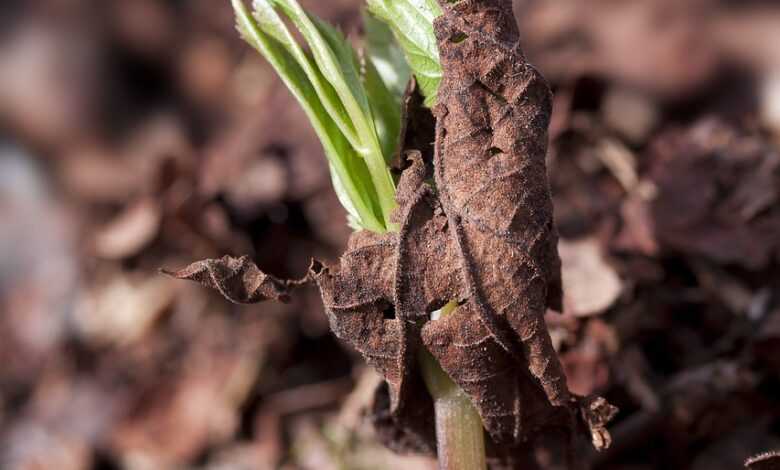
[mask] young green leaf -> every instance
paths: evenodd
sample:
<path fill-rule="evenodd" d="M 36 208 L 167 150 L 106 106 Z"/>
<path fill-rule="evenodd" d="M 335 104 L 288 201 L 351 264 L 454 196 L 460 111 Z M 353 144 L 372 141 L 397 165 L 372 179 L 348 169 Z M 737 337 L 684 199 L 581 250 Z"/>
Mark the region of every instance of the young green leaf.
<path fill-rule="evenodd" d="M 268 0 L 255 0 L 253 4 L 254 8 L 254 16 L 261 31 L 273 37 L 292 55 L 303 70 L 316 91 L 324 106 L 341 131 L 354 147 L 360 146 L 355 127 L 338 94 L 314 62 L 312 58 L 303 51 L 290 33 L 282 20 Z"/>
<path fill-rule="evenodd" d="M 316 17 L 305 12 L 295 0 L 270 0 L 270 3 L 280 8 L 301 33 L 311 49 L 314 60 L 324 76 L 335 89 L 356 129 L 358 140 L 355 150 L 364 158 L 377 194 L 382 216 L 386 226 L 390 226 L 390 215 L 395 208 L 395 186 L 386 161 L 377 131 L 371 106 L 360 78 L 359 65 L 355 51 L 342 35 L 334 28 Z"/>
<path fill-rule="evenodd" d="M 314 60 L 326 79 L 330 82 L 341 100 L 354 123 L 359 127 L 359 122 L 364 121 L 369 112 L 368 100 L 359 78 L 358 63 L 353 50 L 350 45 L 336 30 L 317 18 L 305 12 L 296 0 L 269 0 L 271 4 L 281 9 L 303 36 L 311 50 Z"/>
<path fill-rule="evenodd" d="M 411 70 L 406 60 L 403 50 L 395 39 L 392 31 L 388 25 L 364 9 L 362 13 L 365 35 L 365 46 L 367 58 L 372 62 L 378 74 L 387 88 L 396 96 L 398 108 L 402 107 L 402 100 L 411 76 Z"/>
<path fill-rule="evenodd" d="M 389 25 L 398 41 L 404 50 L 408 62 L 416 78 L 419 87 L 425 98 L 425 104 L 430 107 L 436 102 L 436 96 L 442 75 L 437 44 L 433 29 L 433 20 L 443 13 L 436 0 L 367 0 L 369 11 L 377 17 Z"/>
<path fill-rule="evenodd" d="M 374 119 L 375 128 L 381 144 L 382 153 L 385 159 L 385 164 L 389 166 L 398 146 L 401 123 L 401 100 L 387 88 L 374 65 L 370 59 L 364 59 L 362 79 L 367 92 Z"/>
<path fill-rule="evenodd" d="M 294 41 L 281 20 L 272 9 L 266 9 L 267 3 L 263 1 L 256 2 L 256 17 L 250 14 L 241 0 L 232 0 L 237 19 L 238 28 L 244 38 L 267 59 L 299 102 L 310 120 L 323 146 L 331 167 L 333 180 L 338 189 L 339 198 L 352 219 L 364 229 L 381 232 L 385 231 L 385 224 L 381 212 L 377 212 L 378 198 L 370 181 L 369 171 L 362 158 L 358 157 L 352 146 L 335 121 L 337 115 L 324 106 L 321 98 L 329 98 L 326 87 L 315 88 L 312 78 L 317 79 L 322 76 L 312 65 Z M 329 103 L 335 106 L 339 101 Z"/>
<path fill-rule="evenodd" d="M 361 66 L 361 75 L 373 113 L 377 132 L 379 136 L 386 162 L 389 165 L 397 151 L 401 124 L 401 112 L 403 98 L 411 73 L 402 50 L 395 40 L 392 32 L 386 24 L 364 10 L 363 15 L 366 38 L 366 48 L 363 52 Z"/>

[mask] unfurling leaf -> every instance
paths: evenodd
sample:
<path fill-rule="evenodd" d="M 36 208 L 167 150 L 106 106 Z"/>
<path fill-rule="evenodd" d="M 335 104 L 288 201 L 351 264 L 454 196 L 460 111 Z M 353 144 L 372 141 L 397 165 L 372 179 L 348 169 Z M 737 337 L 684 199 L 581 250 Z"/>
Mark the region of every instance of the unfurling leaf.
<path fill-rule="evenodd" d="M 245 39 L 267 59 L 302 106 L 313 126 L 323 146 L 330 165 L 334 186 L 338 188 L 339 199 L 353 221 L 362 228 L 378 232 L 387 231 L 389 215 L 394 208 L 394 182 L 386 164 L 395 153 L 400 125 L 400 114 L 387 105 L 390 94 L 383 81 L 374 77 L 375 71 L 372 64 L 365 64 L 366 75 L 361 77 L 361 67 L 355 52 L 342 35 L 329 25 L 304 11 L 295 0 L 254 0 L 254 13 L 248 11 L 242 0 L 233 0 L 239 30 Z M 281 11 L 300 31 L 312 52 L 306 53 L 293 37 L 277 10 Z"/>

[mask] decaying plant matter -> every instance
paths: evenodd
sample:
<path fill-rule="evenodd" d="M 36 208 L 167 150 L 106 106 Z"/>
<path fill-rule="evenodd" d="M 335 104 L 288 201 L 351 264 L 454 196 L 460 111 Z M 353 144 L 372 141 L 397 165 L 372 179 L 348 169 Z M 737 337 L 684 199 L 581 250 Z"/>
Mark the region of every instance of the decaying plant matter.
<path fill-rule="evenodd" d="M 216 288 L 231 301 L 245 303 L 270 299 L 285 301 L 294 287 L 313 280 L 319 286 L 333 332 L 365 357 L 386 378 L 389 402 L 379 395 L 376 422 L 396 447 L 420 450 L 434 449 L 430 406 L 415 357 L 422 346 L 432 353 L 450 377 L 470 396 L 490 437 L 488 451 L 497 463 L 509 466 L 529 460 L 536 437 L 550 435 L 574 436 L 579 429 L 587 429 L 597 450 L 609 446 L 610 438 L 605 426 L 616 410 L 600 397 L 583 398 L 571 395 L 544 321 L 545 310 L 561 308 L 560 264 L 545 165 L 551 94 L 546 81 L 523 57 L 509 0 L 466 0 L 453 4 L 442 4 L 445 13 L 434 22 L 444 75 L 433 112 L 436 119 L 435 136 L 412 135 L 427 127 L 418 123 L 409 126 L 401 150 L 403 170 L 397 186 L 394 219 L 399 231 L 381 234 L 361 230 L 353 234 L 337 267 L 314 262 L 307 276 L 301 281 L 281 281 L 263 273 L 245 257 L 203 261 L 171 274 Z M 429 314 L 455 299 L 459 302 L 453 313 L 437 321 L 429 321 Z M 423 119 L 427 112 L 411 107 L 406 118 Z M 435 151 L 409 144 L 427 141 L 435 140 Z"/>
<path fill-rule="evenodd" d="M 760 454 L 750 458 L 745 462 L 745 467 L 751 470 L 775 470 L 780 469 L 780 452 L 768 452 L 766 453 Z"/>

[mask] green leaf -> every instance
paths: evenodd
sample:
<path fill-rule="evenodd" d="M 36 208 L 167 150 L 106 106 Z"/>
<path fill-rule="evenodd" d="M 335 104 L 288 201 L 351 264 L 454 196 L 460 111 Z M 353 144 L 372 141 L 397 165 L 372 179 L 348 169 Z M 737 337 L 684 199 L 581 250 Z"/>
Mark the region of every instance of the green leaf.
<path fill-rule="evenodd" d="M 441 9 L 436 0 L 367 0 L 369 11 L 377 17 L 388 24 L 404 51 L 408 62 L 416 78 L 419 87 L 425 98 L 425 105 L 432 106 L 435 102 L 436 96 L 442 75 L 437 44 L 433 28 L 433 20 L 442 13 Z"/>
<path fill-rule="evenodd" d="M 403 98 L 411 73 L 402 50 L 395 40 L 392 32 L 386 24 L 364 10 L 363 15 L 366 37 L 366 50 L 363 57 L 362 77 L 372 109 L 377 130 L 386 162 L 389 166 L 397 150 L 401 125 L 401 112 Z"/>
<path fill-rule="evenodd" d="M 305 54 L 293 37 L 282 20 L 268 0 L 254 0 L 254 17 L 259 25 L 259 29 L 276 39 L 295 59 L 304 71 L 315 89 L 324 106 L 347 139 L 356 147 L 360 145 L 353 121 L 347 112 L 338 94 L 309 55 Z"/>
<path fill-rule="evenodd" d="M 301 33 L 311 49 L 314 60 L 324 76 L 333 87 L 341 100 L 357 131 L 357 142 L 353 142 L 356 151 L 365 159 L 378 199 L 382 217 L 388 227 L 390 226 L 390 215 L 396 206 L 394 181 L 387 165 L 375 124 L 372 109 L 360 78 L 358 60 L 355 52 L 343 36 L 334 28 L 312 15 L 307 14 L 295 0 L 269 0 L 272 4 L 278 6 L 292 22 Z"/>
<path fill-rule="evenodd" d="M 322 21 L 312 15 L 307 14 L 295 0 L 269 0 L 272 5 L 279 7 L 301 33 L 311 50 L 314 60 L 326 79 L 330 82 L 341 100 L 354 123 L 358 126 L 358 122 L 365 120 L 369 112 L 369 106 L 368 101 L 359 79 L 358 64 L 353 50 L 340 33 Z"/>
<path fill-rule="evenodd" d="M 399 109 L 402 105 L 402 100 L 411 75 L 411 70 L 407 62 L 403 51 L 396 40 L 392 31 L 386 23 L 378 19 L 372 14 L 364 10 L 363 15 L 365 34 L 365 44 L 368 59 L 372 62 L 385 85 L 396 97 Z"/>
<path fill-rule="evenodd" d="M 231 0 L 236 13 L 238 28 L 244 38 L 267 59 L 302 106 L 322 143 L 332 171 L 332 176 L 340 199 L 351 219 L 362 227 L 373 231 L 382 232 L 386 230 L 383 218 L 377 216 L 377 204 L 378 198 L 372 185 L 367 165 L 358 155 L 335 121 L 334 113 L 325 107 L 321 99 L 328 98 L 326 87 L 316 88 L 312 80 L 322 76 L 302 52 L 294 41 L 279 17 L 271 9 L 265 9 L 266 1 L 256 1 L 256 18 L 250 14 L 241 0 Z"/>

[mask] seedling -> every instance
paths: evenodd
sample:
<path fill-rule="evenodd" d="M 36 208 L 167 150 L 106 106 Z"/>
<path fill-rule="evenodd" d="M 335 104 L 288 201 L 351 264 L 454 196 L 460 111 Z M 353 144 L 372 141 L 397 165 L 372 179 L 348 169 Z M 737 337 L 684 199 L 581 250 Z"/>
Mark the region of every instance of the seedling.
<path fill-rule="evenodd" d="M 293 0 L 256 0 L 251 13 L 240 0 L 233 0 L 240 33 L 271 63 L 306 112 L 323 145 L 337 194 L 355 231 L 338 266 L 330 267 L 315 261 L 304 279 L 287 282 L 262 273 L 247 257 L 203 261 L 171 274 L 216 288 L 231 301 L 245 303 L 270 299 L 286 301 L 295 287 L 313 281 L 319 286 L 333 333 L 362 354 L 385 378 L 386 386 L 377 391 L 374 422 L 392 447 L 410 450 L 437 450 L 441 469 L 480 469 L 492 462 L 515 468 L 531 461 L 537 438 L 563 434 L 567 443 L 582 429 L 588 430 L 597 450 L 610 445 L 605 426 L 616 410 L 600 397 L 581 398 L 570 394 L 543 318 L 546 308 L 561 309 L 560 264 L 545 165 L 551 94 L 543 77 L 522 57 L 510 0 L 469 0 L 436 3 L 432 0 L 369 0 L 369 11 L 390 28 L 369 19 L 369 33 L 396 37 L 404 54 L 385 40 L 369 39 L 368 45 L 381 45 L 359 55 L 338 31 L 304 10 Z M 308 53 L 295 42 L 282 17 L 296 28 L 308 45 Z M 418 85 L 402 95 L 401 88 L 410 69 Z M 569 466 L 574 465 L 574 446 L 569 445 Z M 408 64 L 397 63 L 403 54 Z"/>

